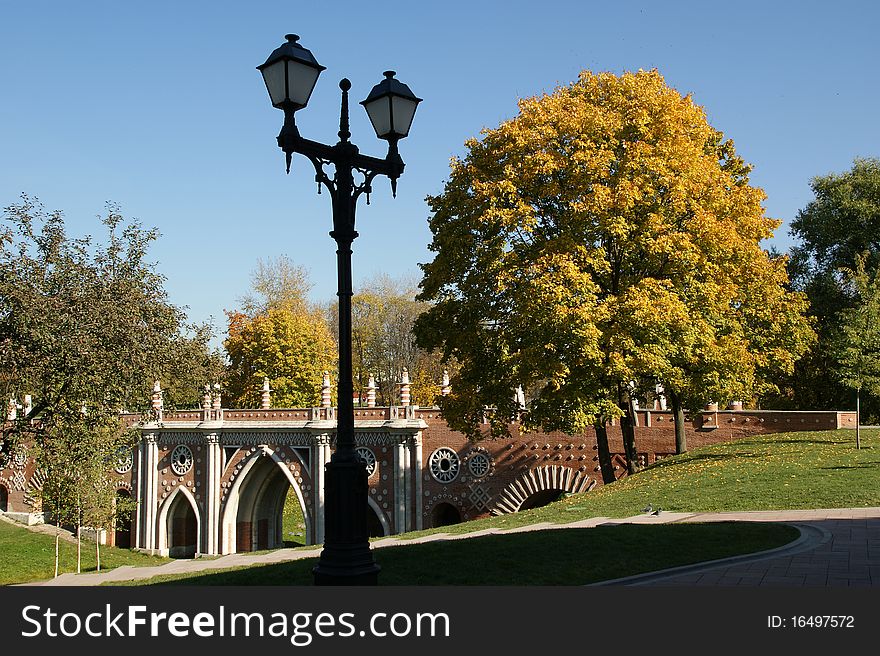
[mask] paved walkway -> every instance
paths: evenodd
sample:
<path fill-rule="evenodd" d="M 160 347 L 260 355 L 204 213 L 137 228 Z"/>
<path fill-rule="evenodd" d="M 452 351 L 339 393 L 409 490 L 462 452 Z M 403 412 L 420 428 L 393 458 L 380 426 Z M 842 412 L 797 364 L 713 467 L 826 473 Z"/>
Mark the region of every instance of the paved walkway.
<path fill-rule="evenodd" d="M 801 529 L 801 537 L 792 543 L 771 551 L 731 558 L 604 582 L 596 585 L 675 586 L 760 586 L 793 587 L 813 586 L 822 587 L 880 587 L 880 508 L 695 514 L 686 516 L 673 521 L 703 522 L 734 521 L 785 522 Z"/>
<path fill-rule="evenodd" d="M 851 509 L 717 513 L 673 513 L 645 514 L 623 519 L 593 518 L 565 525 L 539 524 L 508 530 L 490 529 L 462 535 L 436 534 L 412 540 L 389 537 L 372 543 L 374 548 L 431 541 L 465 539 L 481 535 L 573 527 L 582 528 L 625 523 L 654 524 L 658 523 L 739 521 L 782 522 L 798 526 L 802 536 L 790 544 L 774 550 L 604 582 L 597 585 L 724 586 L 820 586 L 842 587 L 857 586 L 880 586 L 880 508 Z M 63 574 L 55 579 L 28 585 L 73 586 L 90 586 L 170 574 L 218 569 L 245 565 L 264 564 L 319 556 L 321 547 L 310 549 L 282 549 L 263 554 L 236 554 L 213 558 L 174 561 L 155 567 L 120 567 L 106 572 L 82 574 Z"/>

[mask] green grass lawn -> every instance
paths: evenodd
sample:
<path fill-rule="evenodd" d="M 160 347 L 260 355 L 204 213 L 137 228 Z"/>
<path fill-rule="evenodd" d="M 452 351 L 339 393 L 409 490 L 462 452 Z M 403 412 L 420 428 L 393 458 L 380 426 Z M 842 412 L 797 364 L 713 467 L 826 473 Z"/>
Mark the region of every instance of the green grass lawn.
<path fill-rule="evenodd" d="M 54 573 L 55 553 L 55 536 L 31 531 L 23 527 L 0 520 L 0 586 L 53 578 Z M 126 549 L 101 546 L 101 570 L 127 565 L 140 566 L 161 564 L 169 559 L 150 556 Z M 59 573 L 75 572 L 77 563 L 77 545 L 62 539 L 59 543 Z M 82 549 L 81 572 L 96 571 L 96 558 L 94 542 L 82 540 Z"/>
<path fill-rule="evenodd" d="M 373 555 L 382 568 L 379 577 L 380 585 L 397 586 L 428 585 L 580 585 L 682 565 L 767 549 L 786 544 L 800 536 L 798 530 L 786 525 L 753 523 L 622 525 L 585 529 L 549 530 L 477 537 L 464 540 L 434 542 L 376 549 Z M 123 585 L 313 585 L 312 569 L 317 563 L 317 557 L 270 565 L 157 577 L 144 581 L 132 581 Z"/>
<path fill-rule="evenodd" d="M 285 499 L 283 510 L 282 525 L 282 537 L 285 547 L 292 548 L 305 545 L 305 539 L 306 527 L 304 518 L 296 495 L 292 488 L 290 488 Z"/>

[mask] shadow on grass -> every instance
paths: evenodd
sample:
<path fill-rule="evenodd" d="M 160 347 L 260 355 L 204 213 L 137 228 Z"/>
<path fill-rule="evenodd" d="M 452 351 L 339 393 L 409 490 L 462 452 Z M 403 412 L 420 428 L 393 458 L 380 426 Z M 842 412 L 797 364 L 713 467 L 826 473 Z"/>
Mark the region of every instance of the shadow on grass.
<path fill-rule="evenodd" d="M 696 455 L 688 456 L 671 461 L 667 458 L 651 464 L 644 468 L 644 470 L 657 469 L 668 467 L 675 467 L 701 461 L 723 461 L 747 458 L 763 458 L 767 457 L 768 453 L 704 453 Z"/>
<path fill-rule="evenodd" d="M 843 446 L 851 444 L 854 444 L 854 440 L 822 440 L 800 439 L 785 439 L 779 441 L 779 444 L 808 444 L 832 446 Z"/>
<path fill-rule="evenodd" d="M 374 557 L 382 568 L 379 577 L 380 585 L 412 586 L 417 585 L 580 585 L 773 548 L 789 543 L 799 536 L 798 529 L 784 524 L 764 523 L 709 523 L 701 524 L 639 525 L 627 524 L 586 529 L 560 529 L 487 536 L 457 540 L 445 540 L 375 550 Z M 289 562 L 144 582 L 131 582 L 136 585 L 224 585 L 229 586 L 280 585 L 293 586 L 313 584 L 312 569 L 317 562 L 316 557 Z"/>
<path fill-rule="evenodd" d="M 822 467 L 818 467 L 818 469 L 827 470 L 842 470 L 865 469 L 875 469 L 880 466 L 880 462 L 872 462 L 849 465 L 828 466 Z"/>

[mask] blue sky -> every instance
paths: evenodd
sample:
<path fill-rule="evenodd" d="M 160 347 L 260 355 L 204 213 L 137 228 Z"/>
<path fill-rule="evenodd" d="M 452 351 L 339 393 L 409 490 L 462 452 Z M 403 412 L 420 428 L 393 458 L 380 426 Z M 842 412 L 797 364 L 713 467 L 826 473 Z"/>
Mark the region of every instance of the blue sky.
<path fill-rule="evenodd" d="M 119 204 L 124 214 L 163 234 L 150 253 L 175 304 L 188 307 L 192 320 L 212 320 L 222 337 L 225 310 L 236 307 L 258 259 L 286 255 L 310 271 L 315 302 L 334 299 L 336 279 L 328 195 L 317 196 L 310 163 L 296 155 L 290 177 L 284 174 L 283 155 L 274 143 L 283 115 L 271 105 L 256 67 L 293 32 L 325 67 L 309 106 L 297 115 L 302 136 L 332 144 L 337 139 L 340 78 L 352 80 L 352 140 L 366 154 L 385 156 L 384 142 L 377 141 L 359 102 L 390 68 L 422 99 L 410 135 L 399 147 L 408 166 L 393 200 L 386 179 L 377 179 L 369 207 L 360 202 L 353 264 L 355 285 L 379 273 L 419 278 L 418 264 L 430 260 L 427 195 L 441 192 L 451 156 L 462 154 L 464 140 L 515 115 L 517 100 L 572 83 L 582 69 L 613 72 L 657 68 L 668 83 L 703 106 L 712 125 L 734 139 L 738 153 L 754 166 L 752 181 L 767 192 L 766 213 L 785 222 L 772 242 L 783 251 L 792 245 L 786 225 L 811 198 L 810 178 L 849 169 L 855 157 L 880 157 L 880 47 L 876 38 L 880 6 L 872 2 L 569 2 L 560 0 L 491 2 L 448 0 L 438 3 L 258 1 L 166 2 L 0 0 L 0 207 L 16 202 L 22 192 L 39 198 L 48 209 L 63 209 L 71 234 L 100 233 L 99 216 L 108 200 Z"/>

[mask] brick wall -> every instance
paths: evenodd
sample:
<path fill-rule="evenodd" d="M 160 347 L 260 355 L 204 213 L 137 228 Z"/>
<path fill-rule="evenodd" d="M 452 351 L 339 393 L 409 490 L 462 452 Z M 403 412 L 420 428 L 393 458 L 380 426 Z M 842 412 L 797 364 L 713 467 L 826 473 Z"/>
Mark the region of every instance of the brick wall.
<path fill-rule="evenodd" d="M 520 434 L 517 426 L 512 426 L 511 437 L 503 439 L 484 439 L 472 444 L 460 433 L 450 430 L 436 409 L 421 409 L 417 414 L 429 424 L 423 432 L 423 522 L 426 527 L 434 526 L 437 509 L 444 503 L 458 508 L 462 521 L 488 515 L 506 489 L 510 489 L 520 499 L 540 490 L 553 488 L 558 481 L 543 480 L 533 475 L 538 469 L 545 478 L 570 469 L 569 481 L 590 477 L 590 485 L 603 485 L 598 466 L 595 431 L 591 430 L 581 435 L 568 435 L 560 432 Z M 747 411 L 709 412 L 686 418 L 686 438 L 689 449 L 759 434 L 806 430 L 833 430 L 839 428 L 855 428 L 855 414 L 848 412 Z M 639 411 L 636 432 L 636 450 L 643 465 L 675 453 L 674 425 L 671 411 Z M 461 462 L 461 470 L 456 480 L 446 483 L 437 481 L 430 471 L 430 456 L 441 447 L 453 448 Z M 625 463 L 622 435 L 618 424 L 608 429 L 609 445 L 618 474 L 625 475 Z M 490 455 L 492 467 L 485 476 L 474 476 L 468 466 L 469 461 L 478 451 Z"/>

